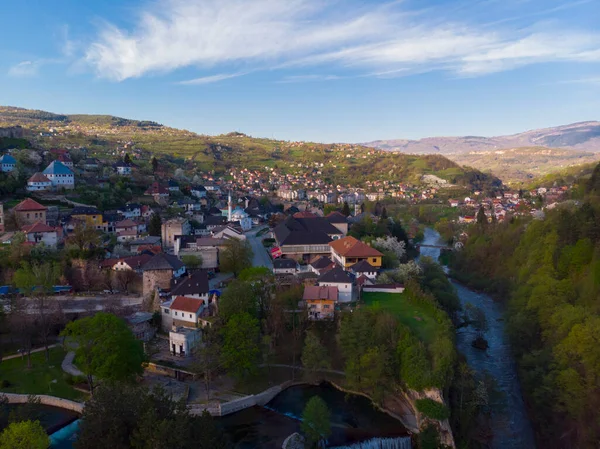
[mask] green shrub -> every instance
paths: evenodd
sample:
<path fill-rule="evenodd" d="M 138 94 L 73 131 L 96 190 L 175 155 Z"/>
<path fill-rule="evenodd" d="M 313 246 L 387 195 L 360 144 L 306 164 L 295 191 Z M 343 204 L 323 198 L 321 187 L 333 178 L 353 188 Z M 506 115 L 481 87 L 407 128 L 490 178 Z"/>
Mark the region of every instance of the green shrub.
<path fill-rule="evenodd" d="M 428 398 L 424 399 L 420 399 L 416 401 L 416 406 L 418 411 L 427 417 L 431 419 L 440 420 L 444 420 L 448 418 L 450 414 L 448 408 L 443 404 Z"/>
<path fill-rule="evenodd" d="M 1 379 L 3 380 L 0 380 L 0 388 L 7 388 L 11 385 L 9 381 L 5 379 Z"/>

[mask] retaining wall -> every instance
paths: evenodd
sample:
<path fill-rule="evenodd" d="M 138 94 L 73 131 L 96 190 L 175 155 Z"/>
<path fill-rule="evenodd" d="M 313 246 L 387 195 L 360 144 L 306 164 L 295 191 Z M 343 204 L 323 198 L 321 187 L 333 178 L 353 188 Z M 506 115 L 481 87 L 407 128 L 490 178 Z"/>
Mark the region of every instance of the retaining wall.
<path fill-rule="evenodd" d="M 46 395 L 32 395 L 39 399 L 41 404 L 74 411 L 81 414 L 85 404 L 69 400 Z M 0 397 L 3 396 L 7 398 L 9 404 L 24 404 L 28 403 L 29 395 L 8 393 L 4 393 L 0 392 Z"/>

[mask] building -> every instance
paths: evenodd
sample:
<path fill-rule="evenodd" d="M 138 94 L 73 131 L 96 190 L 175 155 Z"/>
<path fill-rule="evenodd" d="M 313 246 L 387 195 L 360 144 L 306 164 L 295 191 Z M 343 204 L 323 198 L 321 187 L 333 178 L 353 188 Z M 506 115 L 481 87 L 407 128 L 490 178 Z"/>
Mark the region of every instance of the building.
<path fill-rule="evenodd" d="M 195 197 L 198 198 L 205 198 L 207 195 L 207 191 L 205 187 L 200 185 L 196 185 L 198 186 L 192 186 L 190 190 L 190 194 Z"/>
<path fill-rule="evenodd" d="M 304 290 L 303 299 L 308 310 L 308 318 L 311 320 L 334 319 L 335 307 L 338 301 L 338 291 L 337 287 L 327 286 L 307 286 Z"/>
<path fill-rule="evenodd" d="M 273 260 L 273 274 L 295 274 L 298 270 L 298 264 L 296 260 L 292 259 L 282 259 L 281 258 Z"/>
<path fill-rule="evenodd" d="M 171 292 L 172 299 L 174 299 L 178 296 L 181 296 L 203 300 L 205 305 L 209 304 L 209 282 L 207 272 L 203 271 L 197 271 L 186 278 L 175 279 L 172 281 Z"/>
<path fill-rule="evenodd" d="M 337 263 L 345 269 L 349 268 L 353 265 L 361 261 L 365 260 L 373 266 L 379 269 L 382 265 L 382 260 L 383 254 L 377 250 L 355 238 L 350 236 L 348 236 L 329 243 L 331 250 L 331 259 Z"/>
<path fill-rule="evenodd" d="M 142 267 L 154 256 L 147 254 L 142 254 L 138 256 L 132 256 L 128 257 L 107 259 L 102 261 L 101 267 L 111 269 L 115 271 L 134 271 L 140 273 L 142 272 Z"/>
<path fill-rule="evenodd" d="M 47 208 L 29 197 L 17 205 L 12 209 L 16 219 L 17 223 L 21 226 L 33 224 L 39 222 L 46 224 L 46 216 Z"/>
<path fill-rule="evenodd" d="M 162 223 L 161 227 L 162 243 L 164 248 L 173 248 L 175 245 L 175 237 L 181 235 L 190 235 L 191 231 L 191 226 L 188 220 L 184 218 L 175 218 Z"/>
<path fill-rule="evenodd" d="M 142 207 L 140 204 L 134 203 L 126 203 L 126 205 L 118 210 L 118 212 L 124 216 L 126 218 L 133 219 L 138 218 L 142 216 Z"/>
<path fill-rule="evenodd" d="M 368 278 L 372 280 L 376 279 L 378 274 L 378 269 L 365 260 L 363 260 L 355 264 L 350 267 L 350 271 L 358 278 L 362 276 L 366 276 Z"/>
<path fill-rule="evenodd" d="M 84 160 L 84 169 L 90 171 L 96 170 L 99 168 L 99 164 L 98 159 L 94 158 L 89 158 Z"/>
<path fill-rule="evenodd" d="M 169 333 L 170 352 L 174 355 L 185 357 L 189 357 L 201 341 L 201 333 L 200 329 L 196 329 L 185 327 L 174 327 Z"/>
<path fill-rule="evenodd" d="M 16 167 L 16 160 L 13 156 L 9 154 L 6 154 L 0 157 L 0 171 L 3 172 L 12 172 Z"/>
<path fill-rule="evenodd" d="M 73 189 L 75 185 L 74 174 L 72 170 L 61 162 L 55 160 L 49 164 L 47 168 L 42 173 L 51 181 L 53 189 L 65 188 L 66 189 Z"/>
<path fill-rule="evenodd" d="M 202 299 L 182 296 L 176 296 L 173 300 L 161 304 L 162 313 L 161 313 L 163 329 L 168 330 L 174 326 L 179 327 L 198 328 L 200 324 L 200 317 L 206 306 L 206 301 Z"/>
<path fill-rule="evenodd" d="M 136 339 L 137 339 L 143 342 L 148 342 L 153 339 L 156 333 L 156 329 L 152 324 L 153 318 L 153 314 L 149 312 L 138 311 L 131 315 L 125 318 L 126 320 Z"/>
<path fill-rule="evenodd" d="M 117 241 L 122 243 L 135 240 L 138 236 L 138 224 L 130 219 L 126 219 L 115 223 L 115 231 L 117 235 Z"/>
<path fill-rule="evenodd" d="M 143 292 L 144 296 L 151 294 L 157 288 L 168 291 L 171 287 L 171 279 L 180 277 L 184 274 L 186 269 L 184 264 L 176 256 L 163 253 L 158 253 L 142 266 L 143 276 Z"/>
<path fill-rule="evenodd" d="M 180 190 L 179 184 L 176 180 L 170 179 L 168 182 L 168 190 L 171 192 L 179 192 Z"/>
<path fill-rule="evenodd" d="M 228 225 L 226 226 L 222 226 L 216 227 L 211 230 L 211 233 L 214 238 L 222 238 L 227 239 L 234 238 L 240 240 L 246 240 L 246 236 L 239 230 L 232 226 Z"/>
<path fill-rule="evenodd" d="M 310 270 L 314 272 L 315 274 L 320 275 L 336 267 L 336 264 L 327 256 L 321 256 L 312 261 L 309 265 Z"/>
<path fill-rule="evenodd" d="M 186 236 L 177 236 L 175 241 L 174 254 L 180 257 L 188 255 L 198 256 L 202 258 L 202 269 L 215 270 L 219 265 L 219 253 L 224 247 L 227 240 L 208 237 L 200 237 L 193 235 L 188 235 Z"/>
<path fill-rule="evenodd" d="M 354 280 L 351 275 L 340 267 L 336 267 L 321 275 L 317 280 L 317 285 L 322 286 L 337 287 L 338 293 L 338 298 L 340 302 L 350 302 L 355 300 L 355 291 L 353 286 Z"/>
<path fill-rule="evenodd" d="M 117 174 L 123 176 L 127 176 L 131 175 L 133 166 L 131 163 L 126 163 L 122 161 L 116 162 L 113 166 Z"/>
<path fill-rule="evenodd" d="M 26 236 L 26 241 L 36 244 L 42 243 L 47 246 L 54 248 L 58 245 L 60 237 L 62 239 L 62 230 L 49 226 L 44 222 L 36 222 L 36 223 L 28 225 L 22 227 L 21 230 Z"/>
<path fill-rule="evenodd" d="M 346 216 L 339 212 L 335 211 L 327 215 L 326 219 L 334 226 L 337 228 L 345 235 L 348 233 L 349 228 L 349 224 Z"/>
<path fill-rule="evenodd" d="M 161 247 L 161 238 L 158 236 L 146 236 L 146 237 L 139 239 L 134 240 L 130 242 L 130 250 L 135 253 L 137 253 L 146 248 L 151 247 Z"/>
<path fill-rule="evenodd" d="M 157 182 L 153 182 L 147 190 L 145 191 L 144 195 L 152 196 L 157 203 L 164 202 L 169 198 L 170 192 L 168 188 L 162 185 Z"/>
<path fill-rule="evenodd" d="M 51 190 L 52 186 L 52 182 L 41 172 L 37 172 L 28 179 L 27 186 L 27 191 L 44 191 Z"/>
<path fill-rule="evenodd" d="M 58 155 L 56 160 L 60 162 L 67 167 L 71 169 L 73 168 L 73 162 L 71 158 L 68 153 L 62 153 Z"/>
<path fill-rule="evenodd" d="M 343 237 L 343 233 L 337 228 L 330 223 L 324 217 L 300 218 L 288 217 L 285 221 L 276 226 L 273 232 L 278 247 L 281 251 L 282 256 L 285 258 L 303 259 L 307 261 L 312 259 L 316 256 L 329 255 L 331 251 L 329 245 L 331 241 Z"/>
<path fill-rule="evenodd" d="M 75 220 L 79 221 L 83 223 L 87 226 L 98 230 L 102 230 L 104 221 L 103 215 L 97 208 L 89 206 L 77 206 L 71 210 L 71 218 Z"/>

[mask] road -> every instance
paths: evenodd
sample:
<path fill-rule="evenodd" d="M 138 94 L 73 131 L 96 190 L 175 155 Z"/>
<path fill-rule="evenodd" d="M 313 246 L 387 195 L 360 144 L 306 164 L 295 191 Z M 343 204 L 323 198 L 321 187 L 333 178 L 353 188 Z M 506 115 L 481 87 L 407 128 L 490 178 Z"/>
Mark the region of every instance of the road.
<path fill-rule="evenodd" d="M 260 227 L 247 233 L 246 236 L 251 245 L 254 254 L 253 261 L 253 266 L 264 266 L 272 270 L 273 266 L 271 258 L 267 252 L 262 243 L 262 239 L 266 236 L 259 236 L 255 235 L 264 227 Z"/>
<path fill-rule="evenodd" d="M 60 302 L 60 308 L 65 313 L 82 313 L 96 311 L 101 311 L 105 309 L 118 306 L 123 307 L 140 307 L 144 299 L 140 296 L 128 295 L 130 296 L 112 295 L 82 296 L 60 295 L 48 297 L 50 301 L 56 301 Z M 3 302 L 0 299 L 0 307 Z"/>

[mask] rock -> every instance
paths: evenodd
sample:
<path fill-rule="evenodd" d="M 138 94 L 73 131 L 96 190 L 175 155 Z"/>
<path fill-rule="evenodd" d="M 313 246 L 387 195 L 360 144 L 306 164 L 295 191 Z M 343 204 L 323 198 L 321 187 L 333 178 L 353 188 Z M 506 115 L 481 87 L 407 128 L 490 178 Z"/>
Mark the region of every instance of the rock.
<path fill-rule="evenodd" d="M 489 345 L 487 340 L 480 336 L 479 336 L 471 343 L 473 347 L 477 349 L 484 350 L 484 351 L 488 349 Z"/>
<path fill-rule="evenodd" d="M 285 439 L 282 445 L 282 449 L 305 449 L 304 438 L 301 434 L 297 433 L 292 434 Z"/>

